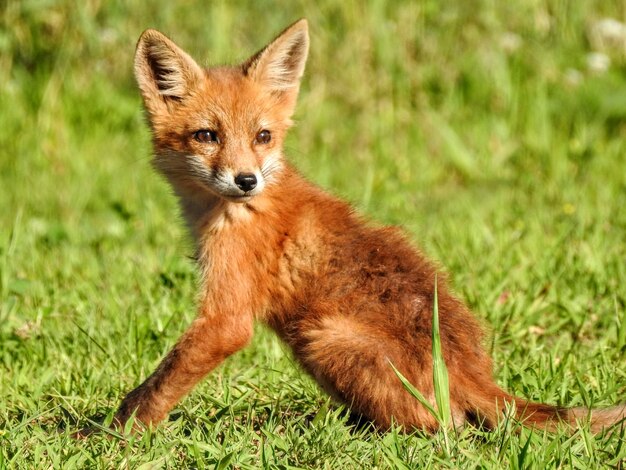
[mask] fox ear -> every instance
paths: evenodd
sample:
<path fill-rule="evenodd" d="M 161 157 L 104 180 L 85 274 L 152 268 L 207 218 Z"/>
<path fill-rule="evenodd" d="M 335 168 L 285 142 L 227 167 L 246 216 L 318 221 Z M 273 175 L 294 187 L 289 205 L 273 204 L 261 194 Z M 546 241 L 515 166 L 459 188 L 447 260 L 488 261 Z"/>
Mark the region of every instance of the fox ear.
<path fill-rule="evenodd" d="M 162 110 L 174 102 L 182 100 L 203 76 L 203 71 L 192 58 L 163 34 L 150 28 L 142 34 L 137 45 L 134 63 L 135 76 L 142 94 L 146 108 L 152 113 Z"/>
<path fill-rule="evenodd" d="M 245 62 L 243 66 L 244 73 L 271 90 L 280 92 L 293 90 L 297 93 L 301 77 L 303 73 L 308 53 L 309 43 L 307 19 L 301 19 L 294 23 L 286 29 L 268 45 Z"/>

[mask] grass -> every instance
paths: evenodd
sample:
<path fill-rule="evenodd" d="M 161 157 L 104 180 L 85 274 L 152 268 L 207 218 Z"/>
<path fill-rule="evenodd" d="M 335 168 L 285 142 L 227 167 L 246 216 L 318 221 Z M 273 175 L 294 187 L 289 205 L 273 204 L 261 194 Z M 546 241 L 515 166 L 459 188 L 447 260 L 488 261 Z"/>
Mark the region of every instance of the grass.
<path fill-rule="evenodd" d="M 312 50 L 287 154 L 310 179 L 353 202 L 357 208 L 380 222 L 403 225 L 424 251 L 444 265 L 454 287 L 486 325 L 497 381 L 510 391 L 531 399 L 571 406 L 604 406 L 626 399 L 626 59 L 622 44 L 599 39 L 593 26 L 603 18 L 626 19 L 624 5 L 610 2 L 525 1 L 315 2 L 138 2 L 8 0 L 0 5 L 0 437 L 0 468 L 184 468 L 417 468 L 589 468 L 622 466 L 626 455 L 623 432 L 594 436 L 583 428 L 571 436 L 520 430 L 508 419 L 492 434 L 469 428 L 450 436 L 449 448 L 443 436 L 403 435 L 396 428 L 382 434 L 350 426 L 346 411 L 330 402 L 271 333 L 260 326 L 252 346 L 231 358 L 196 389 L 158 430 L 126 442 L 101 436 L 77 443 L 68 435 L 93 415 L 109 416 L 124 394 L 150 372 L 194 317 L 196 272 L 187 255 L 193 253 L 168 187 L 149 167 L 150 142 L 131 72 L 134 43 L 143 29 L 153 26 L 169 34 L 204 64 L 243 60 L 294 19 L 306 15 L 312 30 Z M 612 61 L 607 71 L 588 69 L 591 52 L 601 52 Z"/>

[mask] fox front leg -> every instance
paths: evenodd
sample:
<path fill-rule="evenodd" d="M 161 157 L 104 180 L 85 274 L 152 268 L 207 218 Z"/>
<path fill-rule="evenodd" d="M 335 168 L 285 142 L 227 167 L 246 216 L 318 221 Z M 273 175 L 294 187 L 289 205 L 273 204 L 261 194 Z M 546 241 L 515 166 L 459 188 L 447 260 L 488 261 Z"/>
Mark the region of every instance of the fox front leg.
<path fill-rule="evenodd" d="M 202 316 L 194 321 L 175 346 L 162 361 L 154 373 L 147 378 L 142 384 L 127 395 L 122 402 L 114 418 L 114 426 L 122 428 L 134 412 L 137 421 L 143 425 L 155 425 L 166 417 L 169 411 L 205 376 L 227 357 L 245 346 L 252 337 L 253 328 L 252 319 L 239 315 L 233 316 Z"/>

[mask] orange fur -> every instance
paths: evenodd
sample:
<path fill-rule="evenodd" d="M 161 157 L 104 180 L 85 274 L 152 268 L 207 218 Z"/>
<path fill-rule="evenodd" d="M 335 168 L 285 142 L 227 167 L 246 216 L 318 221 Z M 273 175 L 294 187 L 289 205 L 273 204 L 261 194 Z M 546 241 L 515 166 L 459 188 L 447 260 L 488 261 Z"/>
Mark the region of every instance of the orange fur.
<path fill-rule="evenodd" d="M 352 208 L 303 179 L 282 157 L 282 147 L 295 104 L 308 49 L 307 23 L 302 19 L 285 30 L 273 42 L 240 66 L 202 69 L 171 41 L 157 31 L 147 30 L 138 41 L 135 68 L 153 136 L 156 168 L 166 176 L 179 198 L 183 214 L 196 243 L 202 283 L 198 318 L 152 375 L 124 399 L 116 415 L 117 424 L 124 424 L 133 412 L 142 424 L 157 424 L 192 387 L 225 358 L 249 343 L 255 318 L 270 325 L 293 350 L 300 363 L 331 394 L 384 429 L 394 421 L 406 427 L 436 431 L 438 422 L 405 390 L 389 365 L 391 361 L 429 400 L 434 401 L 431 348 L 431 317 L 436 268 L 396 229 L 373 226 L 354 213 Z M 450 377 L 450 398 L 455 425 L 474 418 L 493 427 L 508 405 L 516 405 L 517 418 L 528 425 L 551 429 L 563 421 L 574 426 L 587 410 L 568 410 L 549 405 L 530 403 L 505 393 L 493 382 L 491 361 L 481 345 L 482 329 L 466 307 L 448 291 L 444 277 L 438 276 L 438 295 L 442 349 Z M 592 411 L 592 429 L 597 430 L 624 419 L 624 409 Z M 235 181 L 238 174 L 253 178 L 256 187 L 245 189 Z M 263 141 L 262 130 L 272 133 L 270 141 Z"/>

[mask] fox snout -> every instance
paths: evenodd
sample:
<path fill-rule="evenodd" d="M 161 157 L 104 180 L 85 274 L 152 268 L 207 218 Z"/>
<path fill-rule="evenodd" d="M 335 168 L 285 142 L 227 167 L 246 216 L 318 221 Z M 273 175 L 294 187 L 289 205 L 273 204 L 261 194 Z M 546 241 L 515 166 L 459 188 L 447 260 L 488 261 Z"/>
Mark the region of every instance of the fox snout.
<path fill-rule="evenodd" d="M 265 180 L 261 172 L 243 171 L 221 170 L 214 173 L 212 178 L 210 178 L 208 182 L 211 190 L 218 196 L 234 202 L 244 202 L 261 193 L 265 186 Z"/>
<path fill-rule="evenodd" d="M 253 191 L 252 190 L 257 187 L 257 176 L 253 173 L 246 173 L 242 172 L 235 176 L 234 181 L 237 186 L 245 192 Z"/>

